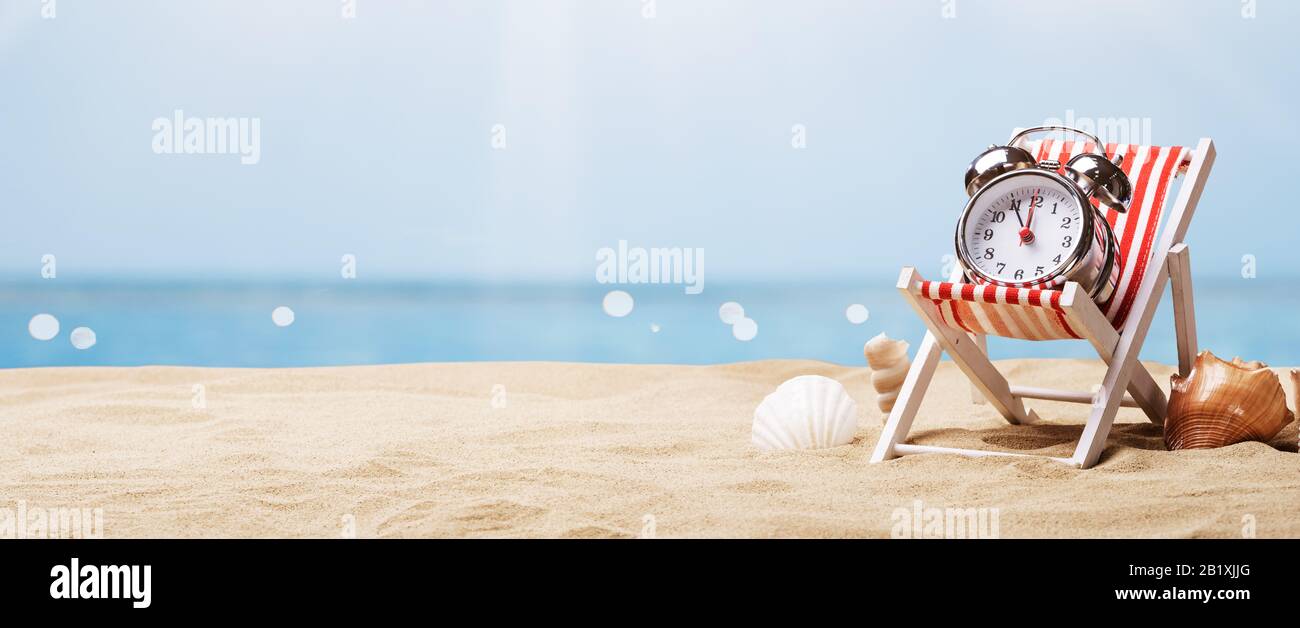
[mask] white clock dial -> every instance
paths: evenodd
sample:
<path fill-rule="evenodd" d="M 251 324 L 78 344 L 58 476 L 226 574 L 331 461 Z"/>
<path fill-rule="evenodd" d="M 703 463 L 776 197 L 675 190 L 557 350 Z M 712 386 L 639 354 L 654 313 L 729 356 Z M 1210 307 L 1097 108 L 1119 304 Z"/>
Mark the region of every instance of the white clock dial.
<path fill-rule="evenodd" d="M 982 191 L 971 205 L 960 236 L 966 249 L 964 263 L 997 282 L 1011 284 L 1032 284 L 1054 274 L 1056 270 L 1068 263 L 1083 237 L 1083 208 L 1064 184 L 1048 176 L 1027 173 L 998 180 Z"/>

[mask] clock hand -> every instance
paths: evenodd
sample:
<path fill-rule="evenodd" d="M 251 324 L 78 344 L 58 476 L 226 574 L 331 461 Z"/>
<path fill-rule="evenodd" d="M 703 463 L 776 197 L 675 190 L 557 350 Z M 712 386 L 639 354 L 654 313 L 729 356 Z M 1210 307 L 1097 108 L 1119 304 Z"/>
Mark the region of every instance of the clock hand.
<path fill-rule="evenodd" d="M 1019 233 L 1021 246 L 1032 243 L 1034 238 L 1031 228 L 1034 215 L 1034 200 L 1042 189 L 1036 191 L 1030 198 L 1030 206 L 1028 212 L 1028 218 L 1026 222 L 1022 224 L 1022 228 Z"/>
<path fill-rule="evenodd" d="M 1030 206 L 1025 226 L 1026 229 L 1032 228 L 1032 220 L 1033 222 L 1035 204 L 1034 202 L 1035 198 L 1040 198 L 1041 189 L 1035 191 L 1035 195 L 1031 195 L 1030 202 Z"/>

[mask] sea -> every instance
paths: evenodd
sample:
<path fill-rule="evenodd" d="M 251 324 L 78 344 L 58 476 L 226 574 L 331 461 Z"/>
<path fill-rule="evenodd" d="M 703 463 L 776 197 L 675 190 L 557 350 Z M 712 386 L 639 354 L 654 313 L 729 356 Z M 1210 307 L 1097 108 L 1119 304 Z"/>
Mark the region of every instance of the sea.
<path fill-rule="evenodd" d="M 779 358 L 810 359 L 846 365 L 863 365 L 862 344 L 879 333 L 910 341 L 914 352 L 925 330 L 893 285 L 893 277 L 858 280 L 709 283 L 703 294 L 686 294 L 681 286 L 546 282 L 512 283 L 340 280 L 329 282 L 210 280 L 196 282 L 167 280 L 13 281 L 0 284 L 0 368 L 167 365 L 230 367 L 294 367 L 464 361 L 569 361 L 615 363 L 713 364 Z M 1197 280 L 1194 294 L 1199 345 L 1223 357 L 1241 356 L 1275 365 L 1300 365 L 1300 295 L 1289 281 L 1229 278 Z M 990 351 L 995 359 L 1021 357 L 1096 357 L 1089 344 L 1076 341 L 1035 342 L 993 339 Z M 1176 364 L 1176 350 L 1168 289 L 1141 354 L 1143 359 Z M 758 333 L 744 341 L 718 312 L 726 302 L 738 302 Z M 48 340 L 35 339 L 28 325 L 37 314 L 49 314 L 59 321 L 58 335 Z M 603 305 L 610 290 L 622 290 L 632 297 L 631 312 L 612 317 Z M 80 326 L 94 331 L 95 344 L 85 349 L 74 346 L 72 330 Z M 293 312 L 291 325 L 277 325 L 271 313 L 282 306 Z"/>

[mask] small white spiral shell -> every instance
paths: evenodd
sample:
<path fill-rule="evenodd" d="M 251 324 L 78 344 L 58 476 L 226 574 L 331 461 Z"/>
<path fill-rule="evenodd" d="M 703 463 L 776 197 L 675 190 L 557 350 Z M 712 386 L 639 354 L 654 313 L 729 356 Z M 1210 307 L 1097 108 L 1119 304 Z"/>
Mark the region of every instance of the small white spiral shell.
<path fill-rule="evenodd" d="M 877 402 L 880 409 L 887 416 L 892 409 L 910 366 L 910 362 L 907 355 L 909 345 L 906 341 L 890 339 L 882 332 L 868 341 L 864 347 L 864 355 L 872 371 L 871 377 L 873 386 L 878 393 Z"/>

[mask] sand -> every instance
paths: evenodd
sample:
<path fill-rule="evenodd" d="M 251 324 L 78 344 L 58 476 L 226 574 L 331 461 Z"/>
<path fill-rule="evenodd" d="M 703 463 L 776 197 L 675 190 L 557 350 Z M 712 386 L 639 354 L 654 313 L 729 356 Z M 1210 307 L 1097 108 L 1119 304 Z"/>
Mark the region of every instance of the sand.
<path fill-rule="evenodd" d="M 1136 410 L 1124 409 L 1098 466 L 1086 471 L 1039 459 L 912 456 L 873 466 L 867 462 L 881 426 L 867 370 L 806 361 L 767 361 L 703 367 L 534 363 L 478 363 L 265 370 L 158 367 L 17 369 L 0 373 L 0 508 L 102 508 L 104 537 L 742 537 L 889 537 L 918 500 L 922 508 L 995 509 L 1000 537 L 1242 537 L 1300 537 L 1300 466 L 1294 423 L 1269 444 L 1245 443 L 1216 450 L 1165 452 L 1159 432 Z M 972 405 L 969 387 L 955 366 L 945 361 L 917 420 L 913 441 L 976 448 L 996 447 L 1061 456 L 1070 455 L 1086 406 L 1033 401 L 1046 425 L 1007 426 L 988 405 Z M 749 444 L 754 406 L 784 379 L 809 372 L 841 380 L 859 404 L 859 432 L 851 445 L 816 451 L 760 453 Z M 1100 362 L 1035 360 L 998 363 L 1017 383 L 1085 389 L 1102 378 Z M 1156 379 L 1167 386 L 1171 367 L 1150 364 Z"/>

